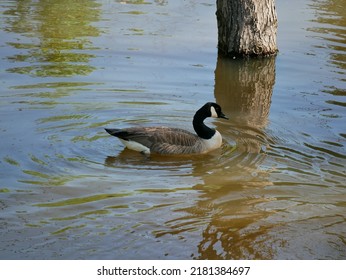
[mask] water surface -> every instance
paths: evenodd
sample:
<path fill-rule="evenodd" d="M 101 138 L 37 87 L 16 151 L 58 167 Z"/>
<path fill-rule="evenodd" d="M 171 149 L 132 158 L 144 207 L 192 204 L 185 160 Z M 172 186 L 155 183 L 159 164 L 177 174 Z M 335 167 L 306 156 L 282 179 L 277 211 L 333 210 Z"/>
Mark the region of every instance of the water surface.
<path fill-rule="evenodd" d="M 279 24 L 278 40 L 280 53 L 275 58 L 257 59 L 225 59 L 217 54 L 217 34 L 214 1 L 56 1 L 3 1 L 0 5 L 0 53 L 1 61 L 0 124 L 1 138 L 0 159 L 1 259 L 346 259 L 346 222 L 345 217 L 346 185 L 345 72 L 346 66 L 345 15 L 342 1 L 277 1 Z M 217 128 L 225 138 L 222 148 L 207 155 L 191 157 L 163 156 L 144 157 L 140 154 L 124 149 L 120 142 L 105 133 L 104 127 L 167 125 L 192 130 L 191 119 L 196 109 L 208 101 L 217 101 L 231 120 L 209 120 L 208 124 Z"/>

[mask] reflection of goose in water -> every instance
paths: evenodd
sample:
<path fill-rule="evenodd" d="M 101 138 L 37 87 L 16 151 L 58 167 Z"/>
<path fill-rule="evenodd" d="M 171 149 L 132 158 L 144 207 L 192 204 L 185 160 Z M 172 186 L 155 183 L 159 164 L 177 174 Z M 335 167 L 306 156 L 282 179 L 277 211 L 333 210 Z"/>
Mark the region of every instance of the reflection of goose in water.
<path fill-rule="evenodd" d="M 200 108 L 195 114 L 193 120 L 193 127 L 197 134 L 197 135 L 185 130 L 177 128 L 161 127 L 134 127 L 123 129 L 105 129 L 109 134 L 119 138 L 122 143 L 128 148 L 146 154 L 154 153 L 163 154 L 205 154 L 220 147 L 222 143 L 222 136 L 218 131 L 209 127 L 204 124 L 204 120 L 209 117 L 222 118 L 227 119 L 227 117 L 223 114 L 220 105 L 210 102 Z"/>

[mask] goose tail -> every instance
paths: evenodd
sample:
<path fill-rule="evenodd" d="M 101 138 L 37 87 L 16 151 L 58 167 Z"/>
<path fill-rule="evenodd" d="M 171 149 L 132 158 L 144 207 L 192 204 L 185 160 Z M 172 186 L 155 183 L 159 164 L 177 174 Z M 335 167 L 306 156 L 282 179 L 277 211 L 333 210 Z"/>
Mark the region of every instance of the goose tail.
<path fill-rule="evenodd" d="M 117 136 L 121 130 L 119 129 L 115 129 L 105 128 L 106 132 L 108 132 L 110 135 Z"/>

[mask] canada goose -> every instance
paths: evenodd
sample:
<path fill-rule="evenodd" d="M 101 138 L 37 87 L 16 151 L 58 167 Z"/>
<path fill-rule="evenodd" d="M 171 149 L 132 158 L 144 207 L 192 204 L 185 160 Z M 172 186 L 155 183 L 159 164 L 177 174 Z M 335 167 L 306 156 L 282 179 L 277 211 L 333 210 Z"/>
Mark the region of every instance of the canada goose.
<path fill-rule="evenodd" d="M 200 108 L 195 114 L 193 120 L 193 126 L 197 135 L 185 130 L 177 128 L 161 127 L 134 127 L 122 129 L 105 129 L 109 134 L 119 138 L 122 143 L 128 148 L 146 154 L 154 153 L 163 154 L 203 154 L 218 148 L 222 145 L 222 136 L 218 131 L 207 126 L 203 122 L 207 117 L 211 117 L 229 119 L 222 113 L 220 105 L 210 102 Z"/>

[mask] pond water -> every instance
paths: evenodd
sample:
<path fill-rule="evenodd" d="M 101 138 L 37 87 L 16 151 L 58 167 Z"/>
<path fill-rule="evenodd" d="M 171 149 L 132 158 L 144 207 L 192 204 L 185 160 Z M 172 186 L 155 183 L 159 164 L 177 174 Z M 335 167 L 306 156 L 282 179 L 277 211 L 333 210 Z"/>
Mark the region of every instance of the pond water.
<path fill-rule="evenodd" d="M 259 59 L 225 59 L 217 55 L 216 1 L 153 1 L 66 1 L 6 1 L 0 2 L 0 88 L 0 125 L 1 137 L 0 160 L 0 259 L 346 259 L 346 253 L 346 72 L 346 15 L 342 0 L 277 1 L 279 24 L 278 41 L 279 53 L 275 58 Z M 225 139 L 222 148 L 207 155 L 190 157 L 152 156 L 146 159 L 141 154 L 124 149 L 119 141 L 105 132 L 103 127 L 116 127 L 166 125 L 192 130 L 191 119 L 196 110 L 207 101 L 217 101 L 231 120 L 208 120 L 209 125 L 217 127 Z"/>

